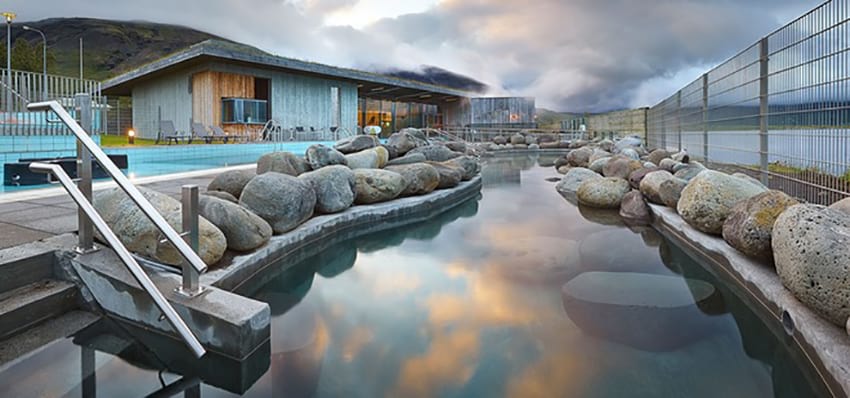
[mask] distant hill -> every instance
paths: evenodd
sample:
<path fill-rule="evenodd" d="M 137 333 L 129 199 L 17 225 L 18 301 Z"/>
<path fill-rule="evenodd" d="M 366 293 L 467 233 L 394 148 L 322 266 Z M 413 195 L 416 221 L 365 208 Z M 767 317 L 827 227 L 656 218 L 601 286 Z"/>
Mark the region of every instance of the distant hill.
<path fill-rule="evenodd" d="M 560 121 L 567 120 L 582 115 L 578 113 L 560 112 L 550 110 L 543 108 L 536 108 L 536 121 L 540 129 L 560 129 Z"/>
<path fill-rule="evenodd" d="M 48 47 L 57 60 L 48 73 L 70 76 L 79 76 L 79 38 L 83 37 L 84 55 L 84 76 L 90 79 L 103 80 L 121 74 L 208 39 L 230 40 L 183 26 L 137 21 L 120 21 L 85 18 L 52 18 L 39 21 L 24 23 L 46 32 Z M 387 71 L 371 71 L 392 76 L 474 92 L 483 92 L 487 86 L 473 79 L 442 69 L 425 65 L 421 71 L 408 71 L 395 69 Z M 17 23 L 13 25 L 12 41 L 22 38 L 36 44 L 40 42 L 41 36 L 34 32 L 24 31 L 21 27 L 22 23 Z"/>

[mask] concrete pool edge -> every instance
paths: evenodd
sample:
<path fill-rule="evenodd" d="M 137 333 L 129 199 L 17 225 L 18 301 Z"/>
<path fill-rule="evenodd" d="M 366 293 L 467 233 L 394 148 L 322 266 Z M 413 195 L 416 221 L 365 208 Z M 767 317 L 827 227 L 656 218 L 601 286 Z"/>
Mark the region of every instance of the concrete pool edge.
<path fill-rule="evenodd" d="M 277 264 L 287 261 L 296 252 L 310 246 L 334 241 L 339 235 L 344 234 L 344 239 L 351 239 L 362 235 L 423 221 L 447 211 L 479 195 L 482 185 L 482 177 L 478 175 L 468 181 L 465 181 L 453 188 L 434 191 L 426 195 L 407 197 L 376 204 L 354 206 L 340 213 L 316 216 L 312 218 L 292 231 L 272 237 L 266 245 L 253 252 L 235 256 L 230 265 L 210 271 L 201 276 L 201 283 L 231 291 L 235 290 L 261 273 Z M 292 261 L 288 266 L 279 265 L 279 271 L 284 270 L 296 262 Z"/>
<path fill-rule="evenodd" d="M 847 396 L 850 391 L 850 340 L 845 330 L 827 321 L 800 302 L 783 286 L 774 270 L 769 266 L 750 259 L 730 246 L 721 238 L 705 234 L 691 227 L 672 209 L 650 203 L 653 216 L 653 227 L 695 257 L 699 262 L 709 265 L 711 271 L 726 281 L 732 281 L 758 308 L 753 308 L 757 314 L 767 315 L 770 319 L 762 319 L 773 329 L 783 330 L 783 318 L 792 320 L 793 332 L 790 337 L 801 350 L 834 396 Z"/>

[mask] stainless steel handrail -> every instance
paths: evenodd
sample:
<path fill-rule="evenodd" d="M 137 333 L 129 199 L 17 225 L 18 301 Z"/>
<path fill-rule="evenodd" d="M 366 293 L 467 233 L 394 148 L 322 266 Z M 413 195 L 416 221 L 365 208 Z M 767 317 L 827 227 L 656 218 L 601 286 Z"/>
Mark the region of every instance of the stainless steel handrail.
<path fill-rule="evenodd" d="M 177 231 L 176 232 L 153 206 L 117 167 L 66 110 L 56 101 L 29 103 L 27 108 L 32 111 L 52 110 L 73 133 L 79 142 L 84 146 L 107 173 L 164 235 L 165 237 L 197 272 L 202 273 L 206 272 L 207 266 L 199 256 L 194 252 Z"/>
<path fill-rule="evenodd" d="M 125 265 L 135 279 L 151 298 L 171 325 L 198 358 L 202 357 L 206 352 L 202 345 L 167 300 L 153 283 L 135 259 L 79 189 L 67 173 L 59 165 L 36 162 L 29 164 L 30 171 L 36 172 L 51 173 L 56 177 L 71 197 L 90 219 L 94 225 Z"/>

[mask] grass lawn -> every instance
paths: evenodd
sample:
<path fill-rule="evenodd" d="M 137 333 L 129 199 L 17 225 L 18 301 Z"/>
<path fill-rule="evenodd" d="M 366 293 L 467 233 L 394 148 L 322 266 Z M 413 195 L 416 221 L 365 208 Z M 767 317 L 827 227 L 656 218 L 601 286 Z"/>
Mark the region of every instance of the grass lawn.
<path fill-rule="evenodd" d="M 136 138 L 134 145 L 129 145 L 127 136 L 109 135 L 101 135 L 101 147 L 114 147 L 137 146 L 151 146 L 155 145 L 155 140 L 149 139 Z"/>

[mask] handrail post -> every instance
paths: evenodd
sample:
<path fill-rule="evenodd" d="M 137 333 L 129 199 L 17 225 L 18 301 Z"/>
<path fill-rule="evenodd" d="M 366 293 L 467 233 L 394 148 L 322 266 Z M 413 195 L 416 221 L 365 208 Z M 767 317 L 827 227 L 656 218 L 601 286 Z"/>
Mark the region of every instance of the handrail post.
<path fill-rule="evenodd" d="M 769 111 L 768 102 L 768 77 L 769 71 L 768 67 L 769 57 L 768 37 L 763 37 L 759 43 L 759 51 L 760 55 L 759 60 L 760 70 L 759 83 L 759 147 L 760 169 L 761 173 L 760 178 L 761 183 L 765 186 L 769 186 L 769 180 L 768 176 L 769 164 L 768 153 L 769 149 L 768 130 L 768 115 Z"/>
<path fill-rule="evenodd" d="M 81 141 L 76 140 L 77 158 L 77 169 L 78 187 L 87 201 L 92 202 L 92 161 L 91 154 Z M 77 252 L 84 253 L 95 250 L 93 239 L 94 228 L 92 222 L 82 209 L 78 208 L 78 241 Z M 86 93 L 78 93 L 75 97 L 75 106 L 78 120 L 80 125 L 85 132 L 90 132 L 92 129 L 92 111 L 91 96 Z"/>
<path fill-rule="evenodd" d="M 194 252 L 198 253 L 199 243 L 199 190 L 197 185 L 184 185 L 182 188 L 182 226 L 184 238 Z M 177 288 L 176 292 L 187 297 L 194 297 L 204 292 L 200 285 L 199 280 L 199 274 L 185 258 L 182 263 L 182 285 Z"/>

